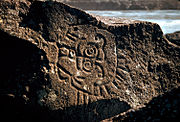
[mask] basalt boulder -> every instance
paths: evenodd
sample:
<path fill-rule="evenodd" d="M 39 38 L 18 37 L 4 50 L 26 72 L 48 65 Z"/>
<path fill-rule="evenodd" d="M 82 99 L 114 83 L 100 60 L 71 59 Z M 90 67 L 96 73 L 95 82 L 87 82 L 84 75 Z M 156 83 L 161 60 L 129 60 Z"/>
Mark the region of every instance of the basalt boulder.
<path fill-rule="evenodd" d="M 180 83 L 180 61 L 179 57 L 180 49 L 179 45 L 170 42 L 165 38 L 159 25 L 154 23 L 116 18 L 110 18 L 91 15 L 83 11 L 59 2 L 53 2 L 20 0 L 2 0 L 0 3 L 0 24 L 1 58 L 0 62 L 1 66 L 0 95 L 1 99 L 0 103 L 2 118 L 6 120 L 30 121 L 39 119 L 45 121 L 99 121 L 110 118 L 131 109 L 141 108 L 153 98 L 164 93 L 179 87 Z"/>

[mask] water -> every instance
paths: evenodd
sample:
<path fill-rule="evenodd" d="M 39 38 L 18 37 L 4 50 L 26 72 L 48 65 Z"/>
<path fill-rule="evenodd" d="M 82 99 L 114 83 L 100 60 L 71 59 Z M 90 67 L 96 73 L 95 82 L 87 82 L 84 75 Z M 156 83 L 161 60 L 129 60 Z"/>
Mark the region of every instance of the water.
<path fill-rule="evenodd" d="M 102 16 L 117 17 L 132 19 L 137 20 L 147 21 L 157 23 L 160 25 L 165 35 L 167 33 L 172 33 L 176 31 L 180 31 L 180 10 L 155 10 L 151 11 L 139 10 L 122 10 L 120 11 L 88 11 L 86 12 L 91 13 Z"/>

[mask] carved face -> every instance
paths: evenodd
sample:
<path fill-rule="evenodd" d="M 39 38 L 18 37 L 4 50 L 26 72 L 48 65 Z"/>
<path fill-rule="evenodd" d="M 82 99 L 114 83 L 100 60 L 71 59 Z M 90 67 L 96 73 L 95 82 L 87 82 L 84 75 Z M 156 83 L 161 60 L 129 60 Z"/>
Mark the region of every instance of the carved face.
<path fill-rule="evenodd" d="M 105 49 L 107 53 L 107 49 L 104 48 L 109 48 L 104 44 L 107 44 L 106 39 L 101 35 L 97 35 L 95 36 L 90 38 L 86 40 L 78 40 L 73 48 L 67 45 L 63 45 L 59 50 L 59 60 L 58 62 L 59 70 L 63 71 L 66 76 L 62 76 L 62 75 L 59 77 L 68 77 L 70 82 L 71 82 L 71 85 L 77 89 L 90 94 L 94 94 L 94 87 L 100 86 L 108 83 L 114 79 L 114 72 L 110 70 L 113 68 L 110 66 L 114 66 L 114 64 L 112 65 L 108 62 L 111 62 L 106 60 L 110 58 L 107 58 L 108 54 L 105 54 L 104 51 Z M 110 67 L 112 68 L 107 68 Z M 63 73 L 58 73 L 61 74 Z"/>

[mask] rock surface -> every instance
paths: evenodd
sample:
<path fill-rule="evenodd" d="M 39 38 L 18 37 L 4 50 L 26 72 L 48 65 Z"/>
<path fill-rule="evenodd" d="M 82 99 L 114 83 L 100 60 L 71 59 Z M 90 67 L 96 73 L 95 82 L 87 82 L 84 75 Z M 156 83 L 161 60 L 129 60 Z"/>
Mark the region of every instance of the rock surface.
<path fill-rule="evenodd" d="M 148 22 L 111 18 L 105 18 L 88 14 L 80 10 L 58 2 L 51 2 L 19 0 L 2 0 L 0 3 L 0 40 L 3 44 L 0 49 L 1 57 L 1 78 L 0 87 L 1 107 L 3 112 L 2 119 L 9 120 L 30 121 L 39 119 L 45 121 L 100 121 L 114 116 L 132 109 L 137 109 L 142 107 L 153 98 L 164 93 L 179 87 L 180 67 L 180 47 L 166 39 L 163 35 L 161 28 L 157 24 Z"/>

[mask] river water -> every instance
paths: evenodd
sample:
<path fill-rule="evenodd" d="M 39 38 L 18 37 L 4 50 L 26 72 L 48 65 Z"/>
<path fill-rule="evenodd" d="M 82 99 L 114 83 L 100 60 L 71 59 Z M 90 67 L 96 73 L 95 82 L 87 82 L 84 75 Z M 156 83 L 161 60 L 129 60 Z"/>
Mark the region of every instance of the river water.
<path fill-rule="evenodd" d="M 176 31 L 180 31 L 180 10 L 154 10 L 150 11 L 140 10 L 122 10 L 120 11 L 88 11 L 86 12 L 102 16 L 116 17 L 132 19 L 137 20 L 147 21 L 157 23 L 160 25 L 165 35 L 167 33 L 172 33 Z"/>

